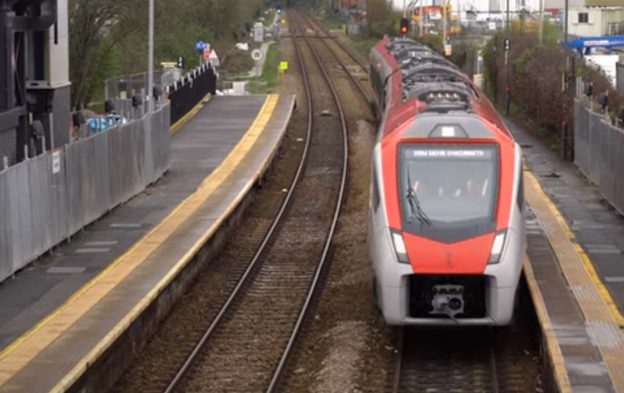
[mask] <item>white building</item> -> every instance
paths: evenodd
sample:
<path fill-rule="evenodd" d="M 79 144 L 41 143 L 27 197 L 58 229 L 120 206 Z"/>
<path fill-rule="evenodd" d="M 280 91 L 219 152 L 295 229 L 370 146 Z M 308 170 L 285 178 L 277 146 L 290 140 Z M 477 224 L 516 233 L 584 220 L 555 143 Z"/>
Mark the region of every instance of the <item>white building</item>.
<path fill-rule="evenodd" d="M 569 34 L 577 36 L 593 36 L 616 35 L 624 34 L 624 7 L 577 7 L 569 10 Z"/>
<path fill-rule="evenodd" d="M 545 8 L 550 9 L 555 9 L 553 8 L 562 9 L 565 7 L 565 1 L 567 0 L 545 0 Z M 568 0 L 568 7 L 571 8 L 577 7 L 581 7 L 586 5 L 586 0 Z"/>
<path fill-rule="evenodd" d="M 462 13 L 470 11 L 482 13 L 493 12 L 507 12 L 507 0 L 449 0 L 453 11 Z M 446 0 L 388 0 L 394 10 L 400 11 L 409 6 L 423 6 L 442 5 L 446 3 Z M 509 0 L 509 8 L 510 12 L 516 12 L 521 10 L 525 10 L 532 12 L 539 10 L 539 0 Z"/>

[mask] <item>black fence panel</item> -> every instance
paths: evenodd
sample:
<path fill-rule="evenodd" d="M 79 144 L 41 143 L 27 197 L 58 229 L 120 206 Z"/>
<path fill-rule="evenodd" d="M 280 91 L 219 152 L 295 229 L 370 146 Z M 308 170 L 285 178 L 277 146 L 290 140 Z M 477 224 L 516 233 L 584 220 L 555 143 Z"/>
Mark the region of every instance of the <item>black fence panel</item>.
<path fill-rule="evenodd" d="M 169 97 L 171 109 L 171 124 L 173 125 L 184 116 L 204 98 L 209 93 L 214 95 L 216 93 L 217 79 L 217 74 L 211 66 L 206 66 L 188 74 L 179 82 L 170 87 Z"/>

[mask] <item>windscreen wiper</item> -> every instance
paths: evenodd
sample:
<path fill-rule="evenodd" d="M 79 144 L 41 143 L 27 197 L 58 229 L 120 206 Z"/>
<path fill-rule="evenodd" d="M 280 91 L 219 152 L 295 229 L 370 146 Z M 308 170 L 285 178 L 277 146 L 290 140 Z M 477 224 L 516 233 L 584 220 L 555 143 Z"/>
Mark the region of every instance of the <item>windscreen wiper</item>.
<path fill-rule="evenodd" d="M 416 217 L 421 224 L 431 225 L 431 221 L 427 215 L 423 210 L 416 194 L 413 190 L 411 184 L 409 169 L 407 171 L 407 182 L 408 180 L 406 197 L 410 208 L 410 217 Z"/>

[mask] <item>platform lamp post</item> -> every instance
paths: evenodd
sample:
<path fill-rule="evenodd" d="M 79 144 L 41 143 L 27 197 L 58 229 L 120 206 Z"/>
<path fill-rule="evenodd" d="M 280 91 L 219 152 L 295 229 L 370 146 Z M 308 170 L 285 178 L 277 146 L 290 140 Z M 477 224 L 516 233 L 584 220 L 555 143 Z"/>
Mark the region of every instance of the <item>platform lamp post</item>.
<path fill-rule="evenodd" d="M 148 109 L 148 113 L 152 113 L 154 109 L 154 101 L 153 97 L 154 83 L 154 19 L 154 0 L 149 0 L 149 12 L 148 35 L 148 76 L 147 91 Z"/>
<path fill-rule="evenodd" d="M 540 0 L 539 3 L 539 23 L 538 36 L 538 40 L 539 44 L 543 44 L 543 39 L 544 19 L 544 6 L 545 0 Z"/>
<path fill-rule="evenodd" d="M 565 0 L 565 4 L 564 21 L 564 43 L 567 43 L 568 39 L 568 27 L 569 19 L 568 21 L 569 11 L 569 0 Z"/>

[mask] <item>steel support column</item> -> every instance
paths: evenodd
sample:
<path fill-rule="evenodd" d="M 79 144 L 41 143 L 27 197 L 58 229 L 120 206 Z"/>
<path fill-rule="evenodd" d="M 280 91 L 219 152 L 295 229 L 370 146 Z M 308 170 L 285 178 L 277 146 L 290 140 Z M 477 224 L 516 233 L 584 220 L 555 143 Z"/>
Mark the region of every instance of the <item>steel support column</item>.
<path fill-rule="evenodd" d="M 14 108 L 14 100 L 13 79 L 14 75 L 13 54 L 13 36 L 11 27 L 11 8 L 8 0 L 0 0 L 0 111 L 6 111 Z"/>

